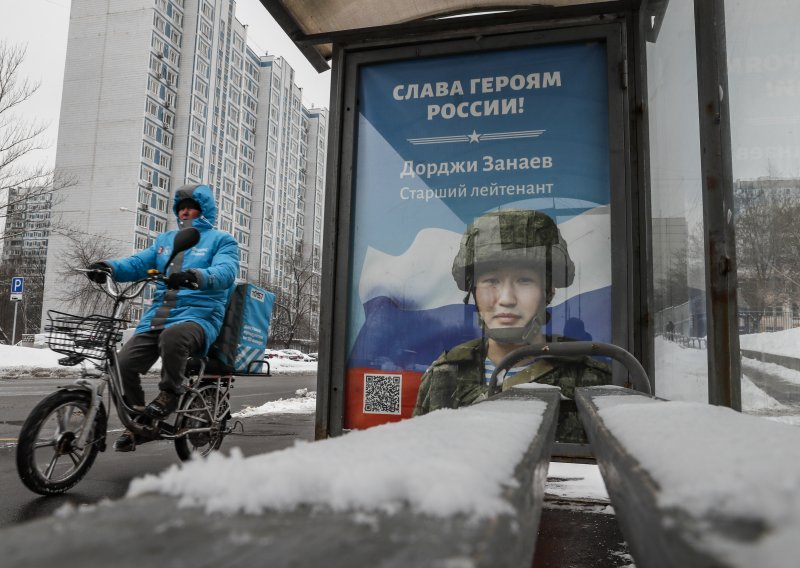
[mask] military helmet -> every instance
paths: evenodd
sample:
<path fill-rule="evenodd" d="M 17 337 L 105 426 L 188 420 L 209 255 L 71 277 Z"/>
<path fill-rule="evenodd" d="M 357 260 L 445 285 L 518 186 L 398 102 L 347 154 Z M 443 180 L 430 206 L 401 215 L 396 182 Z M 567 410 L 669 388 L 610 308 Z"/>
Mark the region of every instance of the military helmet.
<path fill-rule="evenodd" d="M 535 210 L 510 209 L 486 213 L 475 220 L 465 231 L 452 267 L 452 274 L 459 288 L 467 292 L 472 290 L 477 272 L 510 263 L 519 266 L 538 266 L 545 271 L 549 287 L 563 288 L 569 286 L 574 278 L 574 264 L 569 255 L 566 243 L 553 219 L 546 214 Z"/>

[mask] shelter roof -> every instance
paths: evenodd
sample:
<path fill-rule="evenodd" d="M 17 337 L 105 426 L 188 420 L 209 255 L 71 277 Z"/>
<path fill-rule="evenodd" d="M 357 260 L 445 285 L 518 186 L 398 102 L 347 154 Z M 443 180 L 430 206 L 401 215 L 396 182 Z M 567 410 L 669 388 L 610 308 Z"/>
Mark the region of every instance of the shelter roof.
<path fill-rule="evenodd" d="M 577 9 L 608 9 L 613 11 L 640 4 L 641 0 L 407 0 L 388 2 L 384 0 L 261 0 L 261 2 L 318 71 L 326 70 L 333 53 L 333 44 L 339 41 L 391 36 L 400 37 L 421 33 L 428 33 L 450 26 L 470 26 L 475 24 L 475 18 L 497 18 L 508 21 L 537 14 L 547 17 L 569 14 Z"/>

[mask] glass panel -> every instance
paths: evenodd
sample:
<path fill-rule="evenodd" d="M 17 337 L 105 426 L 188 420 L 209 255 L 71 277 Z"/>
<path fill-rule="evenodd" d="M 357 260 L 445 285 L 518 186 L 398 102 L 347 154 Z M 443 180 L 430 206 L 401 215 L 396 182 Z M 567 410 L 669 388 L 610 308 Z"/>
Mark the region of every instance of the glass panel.
<path fill-rule="evenodd" d="M 647 43 L 647 55 L 649 110 L 653 276 L 654 281 L 655 389 L 658 396 L 673 400 L 708 401 L 708 370 L 706 334 L 705 266 L 703 252 L 702 197 L 693 6 L 691 2 L 671 2 L 666 11 L 656 43 Z"/>
<path fill-rule="evenodd" d="M 732 130 L 733 175 L 737 246 L 739 327 L 742 356 L 742 405 L 745 412 L 768 416 L 789 423 L 800 424 L 800 252 L 800 109 L 800 36 L 795 31 L 800 5 L 786 0 L 764 0 L 760 2 L 739 0 L 726 2 L 726 26 Z"/>
<path fill-rule="evenodd" d="M 611 381 L 606 365 L 583 359 L 537 364 L 526 360 L 490 385 L 492 372 L 508 352 L 520 346 L 561 337 L 608 342 L 612 340 L 611 252 L 608 63 L 606 42 L 592 41 L 543 45 L 364 65 L 360 70 L 358 129 L 348 327 L 345 428 L 362 428 L 446 407 L 465 406 L 484 399 L 490 391 L 533 380 L 557 385 L 571 398 L 576 375 L 584 386 Z M 565 428 L 559 431 L 559 440 L 578 441 L 581 435 Z"/>

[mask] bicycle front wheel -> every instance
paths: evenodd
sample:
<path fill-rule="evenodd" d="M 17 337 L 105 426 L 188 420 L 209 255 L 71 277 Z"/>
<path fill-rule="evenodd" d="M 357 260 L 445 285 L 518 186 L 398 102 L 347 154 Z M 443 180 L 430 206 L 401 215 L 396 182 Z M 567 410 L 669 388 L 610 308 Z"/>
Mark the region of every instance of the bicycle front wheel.
<path fill-rule="evenodd" d="M 105 435 L 106 415 L 104 407 L 100 405 L 93 424 L 87 424 L 92 395 L 87 391 L 75 391 L 61 390 L 50 395 L 37 404 L 23 425 L 19 437 L 16 455 L 17 470 L 21 480 L 30 490 L 43 495 L 53 495 L 66 492 L 81 480 L 93 464 Z M 78 448 L 76 442 L 86 428 L 90 428 L 85 448 Z"/>

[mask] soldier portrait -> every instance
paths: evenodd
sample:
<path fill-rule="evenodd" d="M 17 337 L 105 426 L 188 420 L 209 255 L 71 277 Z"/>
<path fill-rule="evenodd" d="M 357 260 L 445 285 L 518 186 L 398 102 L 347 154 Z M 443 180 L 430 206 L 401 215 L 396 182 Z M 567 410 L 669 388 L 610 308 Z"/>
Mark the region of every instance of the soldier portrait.
<path fill-rule="evenodd" d="M 459 289 L 465 293 L 464 302 L 475 304 L 482 333 L 480 337 L 452 347 L 433 362 L 423 376 L 414 411 L 415 417 L 440 408 L 457 408 L 487 399 L 490 379 L 498 363 L 515 349 L 528 345 L 565 339 L 546 335 L 547 311 L 557 289 L 572 285 L 575 269 L 566 244 L 553 218 L 537 210 L 509 209 L 487 213 L 477 218 L 465 231 L 452 266 L 452 275 Z M 498 377 L 498 386 L 505 390 L 517 384 L 533 382 L 558 386 L 568 401 L 563 401 L 556 440 L 566 442 L 586 442 L 572 399 L 575 387 L 611 384 L 611 374 L 608 366 L 589 357 L 524 360 Z"/>

